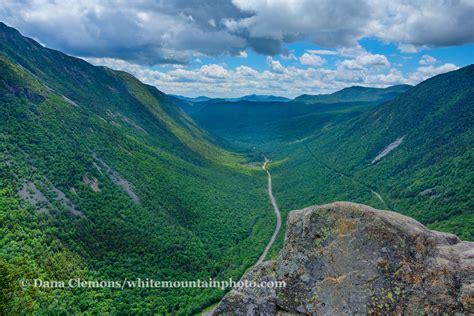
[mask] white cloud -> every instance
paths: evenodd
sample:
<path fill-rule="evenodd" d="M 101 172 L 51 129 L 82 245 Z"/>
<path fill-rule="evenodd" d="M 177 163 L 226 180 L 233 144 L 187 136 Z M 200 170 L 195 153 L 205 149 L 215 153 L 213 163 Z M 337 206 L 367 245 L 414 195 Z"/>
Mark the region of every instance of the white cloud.
<path fill-rule="evenodd" d="M 427 65 L 436 63 L 437 61 L 437 59 L 429 55 L 423 55 L 421 59 L 419 60 L 419 64 L 423 65 Z"/>
<path fill-rule="evenodd" d="M 298 58 L 292 53 L 294 52 L 291 52 L 287 54 L 280 54 L 280 58 L 284 60 L 298 60 Z"/>
<path fill-rule="evenodd" d="M 358 41 L 363 38 L 374 37 L 386 42 L 397 43 L 403 52 L 416 52 L 426 46 L 451 46 L 474 42 L 474 28 L 471 23 L 474 15 L 474 2 L 470 0 L 441 1 L 437 0 L 415 1 L 394 0 L 390 1 L 364 0 L 355 2 L 342 0 L 326 1 L 303 0 L 295 1 L 282 1 L 276 0 L 260 1 L 234 0 L 235 5 L 256 15 L 238 20 L 234 18 L 233 29 L 246 31 L 252 38 L 267 38 L 281 42 L 290 42 L 298 39 L 309 38 L 316 44 L 326 47 L 347 47 L 356 46 Z"/>
<path fill-rule="evenodd" d="M 319 66 L 323 65 L 326 61 L 325 59 L 317 55 L 309 53 L 304 53 L 299 59 L 300 63 L 304 65 L 313 66 Z"/>
<path fill-rule="evenodd" d="M 398 43 L 401 50 L 405 52 L 416 52 L 425 47 L 440 47 L 460 45 L 474 42 L 474 28 L 472 24 L 472 16 L 474 16 L 474 2 L 470 0 L 440 1 L 439 0 L 411 1 L 396 0 L 383 2 L 375 1 L 371 1 L 372 15 L 366 34 L 371 34 L 376 37 L 387 42 Z"/>
<path fill-rule="evenodd" d="M 373 66 L 378 67 L 376 66 L 386 67 L 390 66 L 390 63 L 386 57 L 386 56 L 378 54 L 367 54 L 356 57 L 356 62 L 364 66 Z"/>
<path fill-rule="evenodd" d="M 278 60 L 274 60 L 271 56 L 267 56 L 266 60 L 269 66 L 270 66 L 273 71 L 280 73 L 284 72 L 285 69 Z"/>
<path fill-rule="evenodd" d="M 203 65 L 196 69 L 178 68 L 163 68 L 164 70 L 155 70 L 118 59 L 102 58 L 84 58 L 94 64 L 105 65 L 111 68 L 123 70 L 131 73 L 144 82 L 153 85 L 167 93 L 178 94 L 190 96 L 207 95 L 211 97 L 234 97 L 249 94 L 271 94 L 292 97 L 305 93 L 310 94 L 330 93 L 348 86 L 359 85 L 378 87 L 384 87 L 403 83 L 416 84 L 435 75 L 458 69 L 456 65 L 448 63 L 437 66 L 433 64 L 421 66 L 411 73 L 404 74 L 390 63 L 386 56 L 378 54 L 372 54 L 365 51 L 358 50 L 356 55 L 339 61 L 333 69 L 327 68 L 302 68 L 290 65 L 286 67 L 272 57 L 267 55 L 268 70 L 258 70 L 247 65 L 241 65 L 232 69 L 225 65 L 213 64 Z M 423 56 L 421 60 L 433 61 L 429 58 Z"/>
<path fill-rule="evenodd" d="M 412 44 L 399 43 L 398 48 L 402 53 L 418 53 L 421 49 L 421 47 L 416 46 Z"/>
<path fill-rule="evenodd" d="M 407 81 L 404 77 L 402 73 L 402 72 L 395 68 L 393 68 L 386 74 L 376 74 L 368 75 L 366 79 L 365 84 L 372 86 L 381 87 L 389 86 L 398 84 L 403 83 L 407 83 Z"/>
<path fill-rule="evenodd" d="M 388 75 L 393 79 L 393 69 L 390 74 L 386 74 L 386 69 L 391 65 L 385 55 L 358 52 L 358 55 L 352 59 L 346 59 L 338 63 L 336 69 L 337 69 L 336 80 L 355 82 L 359 84 L 379 86 L 386 85 L 386 76 Z M 379 81 L 375 81 L 374 78 L 379 78 Z M 399 83 L 404 81 L 401 77 Z"/>
<path fill-rule="evenodd" d="M 135 1 L 131 0 L 117 1 L 63 0 L 59 1 L 49 0 L 25 0 L 19 1 L 5 0 L 0 7 L 0 20 L 17 28 L 26 35 L 39 39 L 49 47 L 55 48 L 73 55 L 92 57 L 106 57 L 126 60 L 145 65 L 175 63 L 188 63 L 198 56 L 236 55 L 248 47 L 244 37 L 230 33 L 220 22 L 227 14 L 237 18 L 248 16 L 228 2 L 219 1 L 212 5 L 197 1 L 160 1 Z"/>
<path fill-rule="evenodd" d="M 330 50 L 307 50 L 308 53 L 320 55 L 337 55 L 339 54 L 338 51 Z"/>
<path fill-rule="evenodd" d="M 436 75 L 444 73 L 458 69 L 459 67 L 451 63 L 446 63 L 437 67 L 436 67 L 432 65 L 417 68 L 417 70 L 409 76 L 410 81 L 416 83 L 418 83 Z"/>
<path fill-rule="evenodd" d="M 228 77 L 228 72 L 225 68 L 220 65 L 212 64 L 208 64 L 210 65 L 205 65 L 200 68 L 200 70 L 204 76 L 211 78 L 218 79 L 224 79 Z"/>
<path fill-rule="evenodd" d="M 131 0 L 113 1 L 71 0 L 3 0 L 0 9 L 0 20 L 18 28 L 27 35 L 38 39 L 47 46 L 80 56 L 118 58 L 141 64 L 189 63 L 198 56 L 213 56 L 228 55 L 237 56 L 249 48 L 262 54 L 274 56 L 287 53 L 282 44 L 303 40 L 308 40 L 322 47 L 331 48 L 311 52 L 317 55 L 332 55 L 345 49 L 345 56 L 357 54 L 359 40 L 366 38 L 374 38 L 397 45 L 402 52 L 417 52 L 426 47 L 441 47 L 474 43 L 474 28 L 472 24 L 474 13 L 474 0 L 435 0 L 417 1 L 395 0 L 389 1 L 367 0 L 354 1 L 340 0 L 296 0 L 290 1 L 272 0 L 260 1 L 238 0 L 225 0 L 210 2 L 205 0 L 185 1 L 135 1 Z"/>
<path fill-rule="evenodd" d="M 362 55 L 368 54 L 368 52 L 360 45 L 355 45 L 357 46 L 349 47 L 342 47 L 337 50 L 339 55 L 346 57 L 356 57 Z"/>
<path fill-rule="evenodd" d="M 349 60 L 345 60 L 339 63 L 338 67 L 349 70 L 353 70 L 362 71 L 368 68 L 379 67 L 389 67 L 390 63 L 386 57 L 386 56 L 378 54 L 372 54 L 366 53 L 368 54 L 359 55 L 354 59 Z"/>
<path fill-rule="evenodd" d="M 137 65 L 114 59 L 87 59 L 91 62 L 130 72 L 144 82 L 155 86 L 167 93 L 186 95 L 190 96 L 207 95 L 213 97 L 232 97 L 255 93 L 281 95 L 292 97 L 305 93 L 313 94 L 328 93 L 353 85 L 364 85 L 378 87 L 411 82 L 399 70 L 380 65 L 389 65 L 388 61 L 376 55 L 368 55 L 342 61 L 335 69 L 319 68 L 301 68 L 293 66 L 284 67 L 279 61 L 267 56 L 267 62 L 270 69 L 261 71 L 249 66 L 242 65 L 232 69 L 216 64 L 205 65 L 195 69 L 173 69 L 166 71 L 153 70 Z M 345 67 L 348 62 L 359 64 L 363 68 Z"/>
<path fill-rule="evenodd" d="M 254 69 L 250 67 L 242 65 L 240 66 L 238 66 L 235 70 L 236 73 L 243 76 L 257 76 L 258 74 L 258 72 Z"/>
<path fill-rule="evenodd" d="M 237 57 L 242 58 L 247 58 L 248 56 L 247 52 L 245 51 L 240 51 L 238 55 L 237 56 Z"/>

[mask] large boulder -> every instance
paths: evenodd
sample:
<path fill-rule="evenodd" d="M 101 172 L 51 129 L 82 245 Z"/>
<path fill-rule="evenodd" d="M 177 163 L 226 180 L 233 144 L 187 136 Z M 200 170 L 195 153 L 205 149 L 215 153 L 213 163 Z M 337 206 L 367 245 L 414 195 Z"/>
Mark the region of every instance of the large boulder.
<path fill-rule="evenodd" d="M 413 219 L 394 212 L 377 210 L 364 205 L 344 202 L 332 203 L 291 212 L 288 217 L 284 246 L 277 261 L 265 262 L 248 271 L 241 279 L 258 283 L 262 281 L 285 281 L 287 287 L 277 288 L 236 288 L 227 294 L 216 309 L 213 314 L 272 315 L 283 313 L 323 315 L 384 314 L 406 314 L 410 315 L 433 314 L 474 314 L 474 243 L 459 240 L 455 235 L 432 231 Z"/>

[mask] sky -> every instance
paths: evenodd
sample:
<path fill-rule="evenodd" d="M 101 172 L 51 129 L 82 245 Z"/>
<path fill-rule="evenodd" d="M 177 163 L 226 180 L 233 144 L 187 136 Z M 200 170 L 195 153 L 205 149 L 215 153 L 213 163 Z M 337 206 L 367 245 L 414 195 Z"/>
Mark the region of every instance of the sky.
<path fill-rule="evenodd" d="M 86 60 L 91 63 L 129 72 L 144 82 L 155 86 L 163 92 L 193 97 L 203 95 L 211 97 L 236 97 L 249 94 L 269 94 L 294 98 L 299 95 L 329 93 L 354 85 L 381 87 L 399 84 L 416 84 L 435 75 L 474 63 L 474 0 L 357 0 L 153 0 L 96 1 L 92 0 L 3 0 L 0 9 L 0 20 L 46 46 Z"/>

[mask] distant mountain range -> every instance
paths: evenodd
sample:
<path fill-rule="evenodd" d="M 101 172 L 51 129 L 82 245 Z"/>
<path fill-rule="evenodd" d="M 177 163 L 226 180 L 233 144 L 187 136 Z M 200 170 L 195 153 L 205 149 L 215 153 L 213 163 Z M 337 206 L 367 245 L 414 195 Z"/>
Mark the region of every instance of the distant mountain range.
<path fill-rule="evenodd" d="M 251 141 L 255 135 L 263 139 L 267 138 L 269 133 L 273 134 L 271 138 L 287 139 L 290 135 L 300 135 L 311 132 L 318 125 L 324 122 L 348 119 L 379 104 L 393 99 L 411 87 L 406 85 L 386 88 L 374 88 L 354 87 L 346 88 L 333 94 L 299 97 L 288 102 L 254 102 L 245 100 L 237 101 L 226 101 L 222 99 L 214 99 L 203 102 L 179 104 L 183 110 L 192 116 L 201 126 L 218 135 L 225 135 L 233 139 L 241 139 L 243 135 L 247 133 L 249 137 L 243 137 Z M 317 99 L 323 101 L 317 103 Z M 325 120 L 321 121 L 324 116 Z"/>
<path fill-rule="evenodd" d="M 265 95 L 250 95 L 237 98 L 211 98 L 204 96 L 194 98 L 190 98 L 176 95 L 170 95 L 181 102 L 176 102 L 183 110 L 189 114 L 197 113 L 207 106 L 212 104 L 213 106 L 224 105 L 230 103 L 238 103 L 246 101 L 251 103 L 245 103 L 248 105 L 259 103 L 275 103 L 275 106 L 282 102 L 293 104 L 324 104 L 364 102 L 373 104 L 388 101 L 412 87 L 409 85 L 396 85 L 385 88 L 377 88 L 356 86 L 348 87 L 330 94 L 312 95 L 302 95 L 294 99 L 290 99 L 282 97 Z"/>
<path fill-rule="evenodd" d="M 293 99 L 278 96 L 268 95 L 259 95 L 253 94 L 235 98 L 210 98 L 206 96 L 200 96 L 195 98 L 176 95 L 170 95 L 181 100 L 194 103 L 199 102 L 205 102 L 211 100 L 215 100 L 233 102 L 243 101 L 260 102 L 287 102 L 291 101 L 296 102 L 301 102 L 309 104 L 314 103 L 328 103 L 351 102 L 381 102 L 392 99 L 395 96 L 407 90 L 413 86 L 407 85 L 397 85 L 384 88 L 379 88 L 356 86 L 348 87 L 333 93 L 316 95 L 304 94 Z"/>
<path fill-rule="evenodd" d="M 181 95 L 168 94 L 171 96 L 183 101 L 192 102 L 192 103 L 197 102 L 204 102 L 212 99 L 210 98 L 205 96 L 191 97 L 179 96 Z"/>
<path fill-rule="evenodd" d="M 231 102 L 245 101 L 260 102 L 287 102 L 291 100 L 291 99 L 279 96 L 267 95 L 259 95 L 253 94 L 235 98 L 211 98 L 204 96 L 195 97 L 195 98 L 176 95 L 170 95 L 181 100 L 190 102 L 194 103 L 199 102 L 203 102 L 211 100 L 221 100 Z"/>
<path fill-rule="evenodd" d="M 291 99 L 285 97 L 269 95 L 259 95 L 254 94 L 250 95 L 247 95 L 242 97 L 236 98 L 226 98 L 223 100 L 233 102 L 243 101 L 262 102 L 287 102 L 291 100 Z"/>

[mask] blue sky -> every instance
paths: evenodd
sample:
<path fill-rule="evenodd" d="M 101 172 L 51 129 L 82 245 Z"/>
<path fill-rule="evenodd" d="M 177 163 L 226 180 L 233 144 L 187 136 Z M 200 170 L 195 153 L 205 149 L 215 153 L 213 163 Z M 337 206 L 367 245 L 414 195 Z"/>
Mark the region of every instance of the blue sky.
<path fill-rule="evenodd" d="M 474 62 L 474 0 L 381 1 L 314 0 L 207 0 L 143 1 L 41 0 L 3 0 L 0 9 L 0 20 L 47 46 L 84 59 L 94 64 L 127 71 L 164 92 L 189 96 L 233 97 L 248 94 L 271 94 L 292 97 L 305 93 L 315 94 L 332 92 L 348 86 L 357 85 L 381 87 L 397 84 L 415 84 L 437 74 L 454 70 Z"/>

